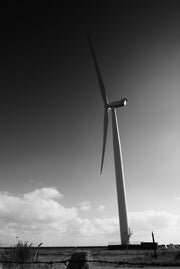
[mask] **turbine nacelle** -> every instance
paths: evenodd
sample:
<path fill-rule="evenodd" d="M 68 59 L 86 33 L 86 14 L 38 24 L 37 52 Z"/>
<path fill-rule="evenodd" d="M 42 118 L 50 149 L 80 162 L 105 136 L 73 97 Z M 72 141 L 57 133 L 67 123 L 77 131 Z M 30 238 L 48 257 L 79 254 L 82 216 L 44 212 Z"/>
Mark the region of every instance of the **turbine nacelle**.
<path fill-rule="evenodd" d="M 112 102 L 107 106 L 110 108 L 115 108 L 122 107 L 126 106 L 127 102 L 127 100 L 128 99 L 124 98 L 119 101 Z"/>

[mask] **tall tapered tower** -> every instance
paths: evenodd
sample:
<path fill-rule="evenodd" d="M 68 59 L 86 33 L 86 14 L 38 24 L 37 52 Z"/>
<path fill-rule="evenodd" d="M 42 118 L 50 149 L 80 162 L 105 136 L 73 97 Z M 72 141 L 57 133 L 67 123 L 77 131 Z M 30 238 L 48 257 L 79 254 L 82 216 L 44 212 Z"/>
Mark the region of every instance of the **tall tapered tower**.
<path fill-rule="evenodd" d="M 125 106 L 127 102 L 127 98 L 124 98 L 119 101 L 109 103 L 106 94 L 105 88 L 95 55 L 93 47 L 89 36 L 88 34 L 88 38 L 92 56 L 96 71 L 99 85 L 104 105 L 104 121 L 103 144 L 102 152 L 101 169 L 101 174 L 102 172 L 106 145 L 108 125 L 109 119 L 109 112 L 111 112 L 112 118 L 113 145 L 114 154 L 115 172 L 116 178 L 117 194 L 118 202 L 119 222 L 120 226 L 121 244 L 125 246 L 129 245 L 129 234 L 127 214 L 126 195 L 124 177 L 123 165 L 121 145 L 119 131 L 117 116 L 116 109 Z"/>

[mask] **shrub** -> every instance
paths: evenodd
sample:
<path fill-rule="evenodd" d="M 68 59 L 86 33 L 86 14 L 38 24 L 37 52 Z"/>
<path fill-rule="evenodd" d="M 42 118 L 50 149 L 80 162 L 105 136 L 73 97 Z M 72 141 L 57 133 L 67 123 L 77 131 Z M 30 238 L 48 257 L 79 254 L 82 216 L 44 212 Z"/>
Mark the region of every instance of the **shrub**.
<path fill-rule="evenodd" d="M 32 244 L 28 245 L 28 242 L 26 241 L 23 243 L 22 241 L 18 241 L 17 245 L 13 245 L 15 246 L 8 248 L 10 249 L 5 249 L 1 256 L 1 259 L 4 261 L 8 261 L 23 262 L 32 260 L 33 255 L 31 247 Z"/>
<path fill-rule="evenodd" d="M 180 260 L 180 252 L 178 251 L 175 257 L 175 260 Z"/>

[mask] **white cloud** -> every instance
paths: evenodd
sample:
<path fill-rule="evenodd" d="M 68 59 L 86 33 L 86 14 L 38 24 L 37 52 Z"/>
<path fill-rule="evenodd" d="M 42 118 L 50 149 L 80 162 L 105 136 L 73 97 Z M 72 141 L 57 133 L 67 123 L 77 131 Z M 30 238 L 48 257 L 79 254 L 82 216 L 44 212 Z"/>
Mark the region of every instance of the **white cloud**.
<path fill-rule="evenodd" d="M 130 212 L 129 215 L 129 225 L 133 231 L 133 237 L 136 242 L 136 240 L 147 241 L 151 241 L 151 231 L 153 231 L 158 242 L 165 243 L 171 242 L 178 243 L 180 240 L 180 215 L 172 214 L 165 211 L 161 211 L 161 212 L 150 210 L 146 210 L 148 211 L 138 212 Z"/>
<path fill-rule="evenodd" d="M 97 230 L 99 235 L 100 234 L 113 234 L 118 233 L 118 219 L 113 217 L 111 218 L 100 218 L 93 220 L 92 225 L 93 223 L 93 225 Z"/>
<path fill-rule="evenodd" d="M 99 205 L 97 209 L 99 211 L 103 211 L 105 208 L 105 206 L 103 205 Z"/>
<path fill-rule="evenodd" d="M 180 201 L 180 197 L 175 197 L 175 200 Z"/>
<path fill-rule="evenodd" d="M 52 198 L 53 199 L 59 198 L 63 198 L 63 195 L 55 188 L 47 188 L 43 187 L 45 188 L 37 189 L 34 191 L 24 194 L 23 197 L 29 200 L 30 200 L 34 201 L 32 200 L 40 199 L 47 200 Z"/>
<path fill-rule="evenodd" d="M 68 224 L 70 222 L 77 217 L 77 209 L 73 207 L 69 208 L 64 208 L 58 201 L 54 200 L 63 196 L 54 188 L 42 188 L 29 193 L 25 193 L 24 195 L 20 196 L 13 196 L 12 194 L 0 192 L 0 232 L 1 240 L 6 241 L 6 236 L 12 239 L 18 236 L 27 240 L 32 240 L 37 241 L 36 239 L 41 235 L 47 239 L 48 239 L 48 233 L 54 233 L 58 237 L 67 230 Z"/>
<path fill-rule="evenodd" d="M 90 201 L 85 201 L 78 204 L 80 210 L 85 211 L 89 211 L 91 209 L 91 205 Z"/>
<path fill-rule="evenodd" d="M 0 230 L 1 244 L 5 243 L 14 244 L 16 240 L 16 236 L 23 240 L 27 240 L 36 244 L 43 241 L 43 245 L 77 245 L 102 244 L 106 245 L 111 241 L 119 241 L 119 226 L 117 217 L 95 218 L 94 219 L 82 218 L 78 215 L 78 209 L 74 207 L 67 208 L 61 205 L 59 199 L 63 195 L 55 188 L 41 188 L 25 194 L 16 196 L 9 193 L 0 192 Z M 180 241 L 180 215 L 171 214 L 165 211 L 159 212 L 148 210 L 149 211 L 137 212 L 128 212 L 129 225 L 133 232 L 132 241 L 151 241 L 151 231 L 154 231 L 155 237 L 156 240 L 161 243 L 168 243 L 172 242 L 177 243 Z M 86 201 L 85 203 L 81 203 L 81 208 L 90 208 L 90 202 Z"/>

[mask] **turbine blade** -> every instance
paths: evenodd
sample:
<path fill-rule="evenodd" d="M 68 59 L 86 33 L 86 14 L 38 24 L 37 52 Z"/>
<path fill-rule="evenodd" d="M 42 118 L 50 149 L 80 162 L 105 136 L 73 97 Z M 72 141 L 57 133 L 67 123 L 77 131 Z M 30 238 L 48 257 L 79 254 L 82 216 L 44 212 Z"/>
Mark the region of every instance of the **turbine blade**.
<path fill-rule="evenodd" d="M 103 144 L 102 153 L 101 168 L 100 172 L 102 175 L 102 172 L 104 160 L 105 151 L 106 147 L 107 133 L 108 127 L 109 113 L 108 109 L 105 109 L 104 112 L 104 123 L 103 138 Z"/>
<path fill-rule="evenodd" d="M 89 34 L 87 33 L 88 40 L 89 42 L 90 48 L 94 63 L 96 71 L 97 76 L 100 89 L 104 104 L 105 105 L 109 104 L 108 103 L 108 101 L 106 95 L 105 88 L 102 77 L 100 71 L 96 58 L 94 50 L 92 44 Z"/>

